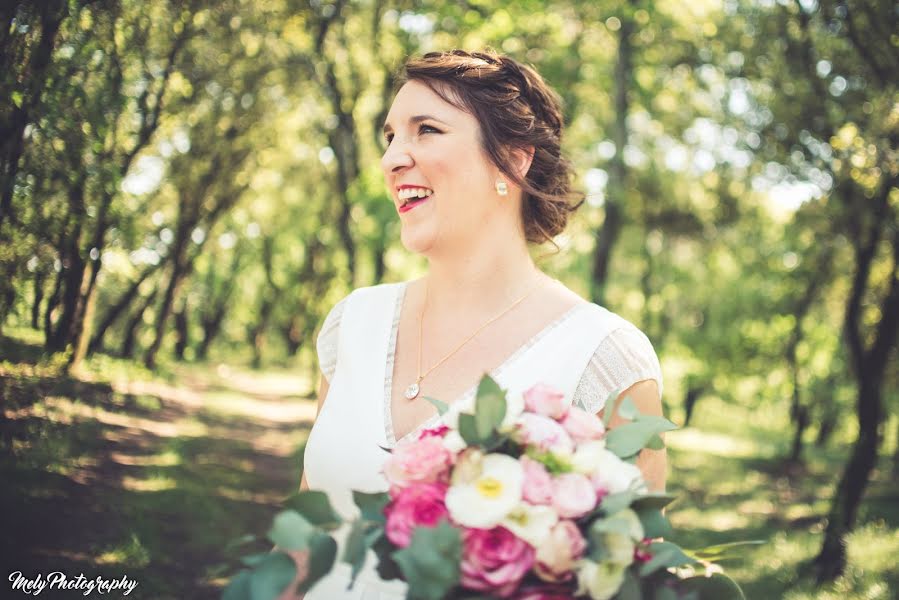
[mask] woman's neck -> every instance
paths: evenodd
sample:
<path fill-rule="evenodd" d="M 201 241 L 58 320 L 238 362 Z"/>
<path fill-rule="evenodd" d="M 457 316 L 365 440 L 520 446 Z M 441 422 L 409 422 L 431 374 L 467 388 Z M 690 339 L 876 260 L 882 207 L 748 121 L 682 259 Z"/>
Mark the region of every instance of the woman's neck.
<path fill-rule="evenodd" d="M 443 314 L 459 314 L 464 315 L 493 314 L 505 308 L 523 295 L 534 289 L 540 278 L 546 278 L 537 268 L 530 257 L 526 243 L 510 243 L 506 237 L 503 245 L 484 239 L 478 247 L 469 247 L 466 252 L 453 253 L 438 257 L 429 257 L 429 272 L 424 283 L 427 287 L 428 309 Z"/>

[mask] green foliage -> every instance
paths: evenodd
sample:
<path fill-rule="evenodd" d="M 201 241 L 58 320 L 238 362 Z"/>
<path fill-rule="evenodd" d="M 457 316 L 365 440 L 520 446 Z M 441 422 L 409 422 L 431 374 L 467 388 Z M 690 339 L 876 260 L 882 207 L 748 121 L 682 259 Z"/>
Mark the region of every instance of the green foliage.
<path fill-rule="evenodd" d="M 460 581 L 459 565 L 461 560 L 462 544 L 459 530 L 442 520 L 435 528 L 420 528 L 415 531 L 409 546 L 395 553 L 394 557 L 409 585 L 410 598 L 425 600 L 439 600 Z"/>
<path fill-rule="evenodd" d="M 638 454 L 640 450 L 650 445 L 657 445 L 658 434 L 676 429 L 676 425 L 664 418 L 650 415 L 638 415 L 633 422 L 622 424 L 607 432 L 605 439 L 607 448 L 621 458 L 628 458 Z"/>

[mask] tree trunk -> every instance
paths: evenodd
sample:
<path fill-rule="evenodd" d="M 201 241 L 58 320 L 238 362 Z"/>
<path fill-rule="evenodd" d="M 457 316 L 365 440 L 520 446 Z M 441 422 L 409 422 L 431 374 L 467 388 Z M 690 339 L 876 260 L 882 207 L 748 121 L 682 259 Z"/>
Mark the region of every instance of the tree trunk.
<path fill-rule="evenodd" d="M 866 377 L 861 380 L 857 403 L 859 430 L 859 436 L 853 447 L 850 459 L 846 465 L 834 495 L 821 550 L 814 562 L 817 572 L 818 584 L 832 581 L 842 574 L 846 565 L 846 535 L 854 529 L 859 507 L 869 480 L 870 474 L 876 465 L 878 447 L 880 443 L 879 425 L 883 417 L 880 384 L 872 372 L 870 379 Z"/>
<path fill-rule="evenodd" d="M 44 310 L 43 329 L 44 327 L 45 347 L 53 335 L 55 326 L 54 313 L 59 304 L 64 277 L 64 272 L 60 271 L 56 275 L 54 287 L 52 292 L 47 299 L 46 306 Z"/>
<path fill-rule="evenodd" d="M 34 283 L 34 296 L 31 308 L 31 327 L 36 330 L 40 329 L 40 320 L 41 306 L 43 302 L 45 293 L 44 287 L 47 279 L 47 273 L 39 269 L 35 272 Z"/>
<path fill-rule="evenodd" d="M 859 506 L 875 465 L 880 441 L 881 426 L 885 415 L 882 398 L 882 386 L 888 363 L 899 336 L 899 229 L 894 230 L 891 240 L 892 260 L 889 289 L 878 308 L 880 318 L 874 329 L 873 343 L 866 345 L 862 321 L 862 304 L 870 289 L 869 278 L 873 262 L 886 223 L 895 218 L 887 200 L 899 178 L 889 178 L 884 184 L 871 215 L 871 228 L 865 237 L 858 236 L 854 239 L 856 267 L 847 304 L 843 332 L 858 390 L 856 408 L 859 434 L 834 495 L 822 548 L 814 563 L 819 584 L 833 580 L 843 573 L 846 563 L 846 547 L 845 536 L 853 530 Z M 862 206 L 869 202 L 858 195 L 857 199 Z"/>
<path fill-rule="evenodd" d="M 604 303 L 613 248 L 620 234 L 623 223 L 623 215 L 621 207 L 624 202 L 627 172 L 623 157 L 629 139 L 627 125 L 629 106 L 628 93 L 631 85 L 633 53 L 630 38 L 634 31 L 634 22 L 630 16 L 624 14 L 621 18 L 621 26 L 619 32 L 618 56 L 615 68 L 615 121 L 612 127 L 612 135 L 615 146 L 615 154 L 610 162 L 608 183 L 604 206 L 605 213 L 603 223 L 596 235 L 596 243 L 594 252 L 591 287 L 592 300 L 599 305 Z"/>
<path fill-rule="evenodd" d="M 166 323 L 171 313 L 173 304 L 179 287 L 184 277 L 188 273 L 188 268 L 183 257 L 176 257 L 169 282 L 164 292 L 163 299 L 157 313 L 154 329 L 154 338 L 144 356 L 143 363 L 149 369 L 154 369 L 156 365 L 156 356 L 161 346 L 164 336 Z"/>
<path fill-rule="evenodd" d="M 88 355 L 103 349 L 103 340 L 108 330 L 122 314 L 126 312 L 138 295 L 141 286 L 146 279 L 156 270 L 157 266 L 152 266 L 144 270 L 135 282 L 133 282 L 126 292 L 108 309 L 99 325 L 96 329 L 88 347 Z"/>
<path fill-rule="evenodd" d="M 68 3 L 64 0 L 49 0 L 36 5 L 40 11 L 40 38 L 30 55 L 25 88 L 19 103 L 12 106 L 8 120 L 0 123 L 0 229 L 6 220 L 15 221 L 12 204 L 15 180 L 18 169 L 18 163 L 24 148 L 24 132 L 28 124 L 34 120 L 33 112 L 40 107 L 43 88 L 46 82 L 57 35 L 62 22 L 67 17 Z"/>
<path fill-rule="evenodd" d="M 73 208 L 73 217 L 76 221 L 73 233 L 64 241 L 63 274 L 63 286 L 61 300 L 61 314 L 52 335 L 47 341 L 47 350 L 51 352 L 62 352 L 72 342 L 76 326 L 75 316 L 79 311 L 79 303 L 82 298 L 82 289 L 86 267 L 86 263 L 83 259 L 80 252 L 80 242 L 83 217 L 83 187 L 79 186 L 69 193 L 75 196 L 81 196 L 81 202 L 76 198 L 72 200 Z"/>
<path fill-rule="evenodd" d="M 802 438 L 810 422 L 809 408 L 796 403 L 792 416 L 795 428 L 791 449 L 788 461 L 792 463 L 799 463 L 803 462 L 802 452 L 803 448 Z"/>
<path fill-rule="evenodd" d="M 125 328 L 120 354 L 121 358 L 134 358 L 136 342 L 139 327 L 143 321 L 144 314 L 155 300 L 158 293 L 158 289 L 154 289 L 128 321 Z"/>
<path fill-rule="evenodd" d="M 187 313 L 187 308 L 186 303 L 178 311 L 174 313 L 174 322 L 176 334 L 176 341 L 174 349 L 174 355 L 180 361 L 185 361 L 185 352 L 189 344 L 189 327 Z"/>
<path fill-rule="evenodd" d="M 688 427 L 696 404 L 698 400 L 704 392 L 704 386 L 691 385 L 688 389 L 685 395 L 684 404 L 685 415 L 684 422 L 684 427 Z"/>
<path fill-rule="evenodd" d="M 197 348 L 197 356 L 198 360 L 205 361 L 208 356 L 208 351 L 211 344 L 221 331 L 221 327 L 226 311 L 227 303 L 221 305 L 216 307 L 216 309 L 211 315 L 203 317 L 201 323 L 203 332 L 203 336 Z"/>

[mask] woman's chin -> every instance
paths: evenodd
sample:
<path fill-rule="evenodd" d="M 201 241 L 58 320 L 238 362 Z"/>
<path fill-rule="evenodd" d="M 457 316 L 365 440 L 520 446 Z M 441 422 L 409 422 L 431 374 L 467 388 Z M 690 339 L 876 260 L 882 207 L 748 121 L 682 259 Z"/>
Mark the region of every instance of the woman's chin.
<path fill-rule="evenodd" d="M 418 254 L 427 254 L 433 247 L 436 236 L 428 232 L 421 231 L 419 227 L 417 231 L 410 230 L 413 228 L 403 227 L 401 234 L 401 242 L 407 251 Z"/>

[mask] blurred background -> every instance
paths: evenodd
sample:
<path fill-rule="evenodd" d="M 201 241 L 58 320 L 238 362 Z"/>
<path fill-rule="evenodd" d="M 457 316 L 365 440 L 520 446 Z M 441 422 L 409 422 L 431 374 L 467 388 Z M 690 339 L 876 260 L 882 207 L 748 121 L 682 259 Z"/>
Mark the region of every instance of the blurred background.
<path fill-rule="evenodd" d="M 629 318 L 649 335 L 663 363 L 666 414 L 683 428 L 670 434 L 670 491 L 680 497 L 669 513 L 685 548 L 749 538 L 767 541 L 726 567 L 753 599 L 894 599 L 899 548 L 899 366 L 896 349 L 899 326 L 899 8 L 883 0 L 632 0 L 560 1 L 222 0 L 50 0 L 4 3 L 0 11 L 0 463 L 1 565 L 7 573 L 126 576 L 139 582 L 132 598 L 215 598 L 230 573 L 228 544 L 245 533 L 263 533 L 280 504 L 299 484 L 303 444 L 315 412 L 315 334 L 329 308 L 355 287 L 418 277 L 426 265 L 399 245 L 397 218 L 380 173 L 381 127 L 393 93 L 392 78 L 405 57 L 433 50 L 494 48 L 536 67 L 563 97 L 568 125 L 565 143 L 587 201 L 557 243 L 561 252 L 536 250 L 543 268 L 585 296 Z"/>

